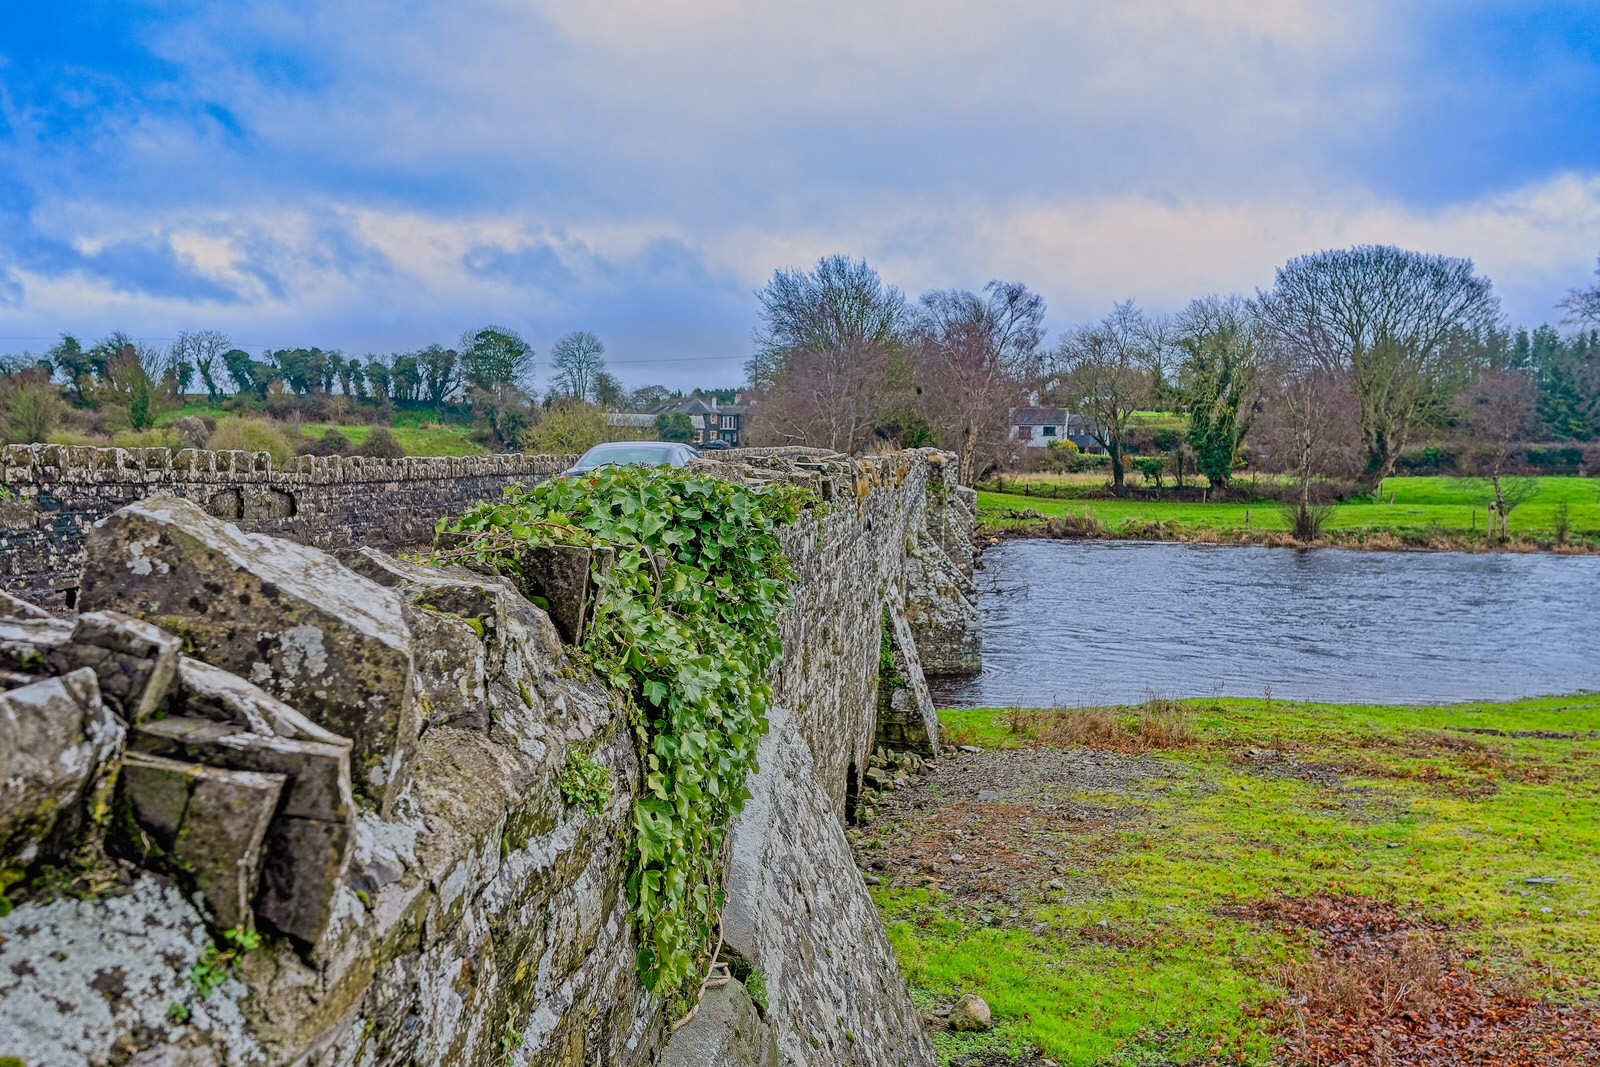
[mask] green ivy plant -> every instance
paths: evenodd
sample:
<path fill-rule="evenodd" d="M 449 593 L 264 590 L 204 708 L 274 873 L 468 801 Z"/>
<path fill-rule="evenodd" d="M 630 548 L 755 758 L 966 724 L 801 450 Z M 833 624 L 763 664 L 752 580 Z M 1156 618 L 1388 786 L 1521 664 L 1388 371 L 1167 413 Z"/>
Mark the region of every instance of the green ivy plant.
<path fill-rule="evenodd" d="M 214 988 L 225 980 L 229 972 L 238 968 L 244 954 L 259 947 L 261 943 L 260 935 L 241 924 L 222 933 L 229 947 L 219 950 L 215 944 L 206 945 L 199 960 L 191 970 L 190 979 L 202 999 L 208 997 Z"/>
<path fill-rule="evenodd" d="M 674 467 L 605 467 L 579 477 L 554 479 L 531 488 L 513 486 L 499 503 L 480 503 L 439 531 L 459 535 L 433 557 L 516 576 L 519 550 L 532 545 L 611 546 L 615 558 L 607 574 L 594 573 L 598 588 L 594 621 L 580 654 L 600 677 L 627 699 L 643 760 L 644 788 L 634 806 L 628 896 L 641 945 L 638 964 L 646 988 L 664 996 L 689 995 L 695 987 L 721 903 L 721 857 L 727 824 L 744 803 L 771 697 L 769 673 L 781 654 L 778 618 L 788 600 L 792 566 L 781 550 L 777 530 L 815 500 L 809 491 L 785 484 L 753 487 Z"/>
<path fill-rule="evenodd" d="M 583 807 L 592 814 L 599 814 L 610 795 L 608 770 L 605 766 L 595 761 L 592 755 L 577 748 L 568 749 L 559 786 L 568 804 Z"/>

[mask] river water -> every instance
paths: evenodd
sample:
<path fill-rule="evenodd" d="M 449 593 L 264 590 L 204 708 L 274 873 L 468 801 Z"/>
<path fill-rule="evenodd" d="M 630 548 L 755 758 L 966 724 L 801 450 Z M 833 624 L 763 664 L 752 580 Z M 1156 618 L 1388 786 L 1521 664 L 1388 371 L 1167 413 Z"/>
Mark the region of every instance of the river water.
<path fill-rule="evenodd" d="M 1138 702 L 1149 697 L 1262 696 L 1269 686 L 1275 698 L 1356 703 L 1423 703 L 1502 699 L 1600 689 L 1600 556 L 1373 552 L 1147 543 L 1022 540 L 987 549 L 977 574 L 984 627 L 984 670 L 976 678 L 934 680 L 938 705 L 965 707 Z"/>

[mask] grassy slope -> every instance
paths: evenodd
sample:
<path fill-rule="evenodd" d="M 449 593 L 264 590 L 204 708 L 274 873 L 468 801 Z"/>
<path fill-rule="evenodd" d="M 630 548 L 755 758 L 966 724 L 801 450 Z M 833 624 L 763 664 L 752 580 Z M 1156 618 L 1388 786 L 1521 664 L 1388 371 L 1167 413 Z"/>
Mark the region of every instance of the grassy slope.
<path fill-rule="evenodd" d="M 390 427 L 408 456 L 456 456 L 482 454 L 487 450 L 467 437 L 469 427 L 458 424 L 440 424 L 433 412 L 414 410 L 398 410 L 393 413 Z M 373 428 L 366 424 L 338 425 L 327 423 L 306 422 L 301 424 L 302 437 L 318 437 L 329 428 L 336 429 L 350 440 L 354 446 L 361 446 Z M 193 402 L 165 413 L 158 420 L 159 425 L 166 426 L 186 416 L 209 416 L 217 420 L 231 414 L 220 407 L 203 402 Z"/>
<path fill-rule="evenodd" d="M 1273 504 L 1198 503 L 1130 500 L 1051 499 L 1018 494 L 983 492 L 978 495 L 983 520 L 1003 524 L 1002 509 L 1032 509 L 1046 515 L 1088 512 L 1103 524 L 1114 527 L 1156 521 L 1171 521 L 1193 530 L 1212 529 L 1225 533 L 1243 529 L 1247 511 L 1252 530 L 1287 530 L 1289 525 Z M 1353 503 L 1337 505 L 1329 524 L 1331 528 L 1423 532 L 1431 528 L 1460 531 L 1485 528 L 1485 506 L 1493 497 L 1484 485 L 1467 480 L 1437 477 L 1394 477 L 1384 482 L 1383 499 L 1394 493 L 1394 503 Z M 1557 505 L 1564 500 L 1568 503 L 1571 537 L 1600 537 L 1600 480 L 1572 477 L 1540 477 L 1536 496 L 1511 513 L 1510 532 L 1551 537 Z"/>
<path fill-rule="evenodd" d="M 1225 917 L 1218 909 L 1232 902 L 1326 890 L 1367 894 L 1447 920 L 1485 962 L 1536 973 L 1542 983 L 1564 975 L 1600 979 L 1600 820 L 1600 741 L 1506 739 L 1441 733 L 1443 725 L 1573 731 L 1600 730 L 1600 695 L 1489 706 L 1417 708 L 1273 704 L 1256 701 L 1190 702 L 1198 742 L 1157 756 L 1175 772 L 1123 793 L 1097 792 L 1072 799 L 1125 816 L 1066 834 L 1058 844 L 1064 891 L 1009 918 L 1005 906 L 955 905 L 935 888 L 874 889 L 912 993 L 926 1004 L 974 990 L 988 998 L 998 1021 L 994 1035 L 939 1035 L 942 1058 L 988 1046 L 1017 1050 L 1036 1044 L 1065 1064 L 1161 1062 L 1224 1053 L 1243 1062 L 1263 1062 L 1274 1045 L 1249 1007 L 1275 995 L 1269 967 L 1294 953 L 1282 935 L 1261 924 Z M 1342 771 L 1336 785 L 1259 772 L 1239 754 L 1249 747 L 1280 750 Z M 940 714 L 949 729 L 992 748 L 1023 744 L 995 711 L 947 711 Z M 899 829 L 882 822 L 866 831 L 892 844 Z M 1036 938 L 1028 928 L 1039 920 L 1054 923 L 1054 933 Z M 1560 884 L 1527 886 L 1529 876 L 1555 876 Z"/>

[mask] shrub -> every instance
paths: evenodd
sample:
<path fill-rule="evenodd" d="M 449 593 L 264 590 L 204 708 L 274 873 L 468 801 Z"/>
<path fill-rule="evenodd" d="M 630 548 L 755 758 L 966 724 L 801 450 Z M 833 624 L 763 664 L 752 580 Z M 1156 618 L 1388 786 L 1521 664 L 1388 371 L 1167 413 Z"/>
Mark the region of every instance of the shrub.
<path fill-rule="evenodd" d="M 604 412 L 596 406 L 578 402 L 556 406 L 545 412 L 541 419 L 524 434 L 522 445 L 525 452 L 537 454 L 582 453 L 594 445 L 607 439 L 607 425 Z"/>
<path fill-rule="evenodd" d="M 66 407 L 57 388 L 47 382 L 25 381 L 7 390 L 0 399 L 0 435 L 6 442 L 28 444 L 45 442 L 60 423 Z"/>
<path fill-rule="evenodd" d="M 345 455 L 351 451 L 351 442 L 344 434 L 333 428 L 329 428 L 318 438 L 301 442 L 297 449 L 300 454 L 308 454 L 318 456 Z"/>
<path fill-rule="evenodd" d="M 655 430 L 662 441 L 690 443 L 694 440 L 695 433 L 692 421 L 688 414 L 679 412 L 658 414 L 655 420 Z"/>
<path fill-rule="evenodd" d="M 172 428 L 182 439 L 185 446 L 195 448 L 205 448 L 216 425 L 215 420 L 208 420 L 193 416 L 188 416 L 174 422 Z"/>
<path fill-rule="evenodd" d="M 124 430 L 113 435 L 111 444 L 115 447 L 128 448 L 160 447 L 179 448 L 184 446 L 183 438 L 175 429 L 169 428 L 151 429 L 140 430 Z"/>
<path fill-rule="evenodd" d="M 355 452 L 359 455 L 373 458 L 394 459 L 405 457 L 406 453 L 391 429 L 386 426 L 376 426 L 372 430 L 366 440 Z"/>
<path fill-rule="evenodd" d="M 280 466 L 295 454 L 289 439 L 275 423 L 266 419 L 229 416 L 220 420 L 208 443 L 211 449 L 221 451 L 227 450 L 262 451 L 269 452 L 275 465 Z"/>

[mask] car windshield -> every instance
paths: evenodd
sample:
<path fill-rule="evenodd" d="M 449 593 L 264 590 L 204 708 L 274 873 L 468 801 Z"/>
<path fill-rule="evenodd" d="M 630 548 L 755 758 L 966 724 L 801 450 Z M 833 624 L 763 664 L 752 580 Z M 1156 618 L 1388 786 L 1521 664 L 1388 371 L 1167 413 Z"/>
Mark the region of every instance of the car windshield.
<path fill-rule="evenodd" d="M 580 468 L 591 468 L 606 464 L 627 464 L 658 465 L 672 462 L 678 446 L 668 443 L 628 442 L 615 442 L 595 446 L 585 452 L 576 465 Z"/>

